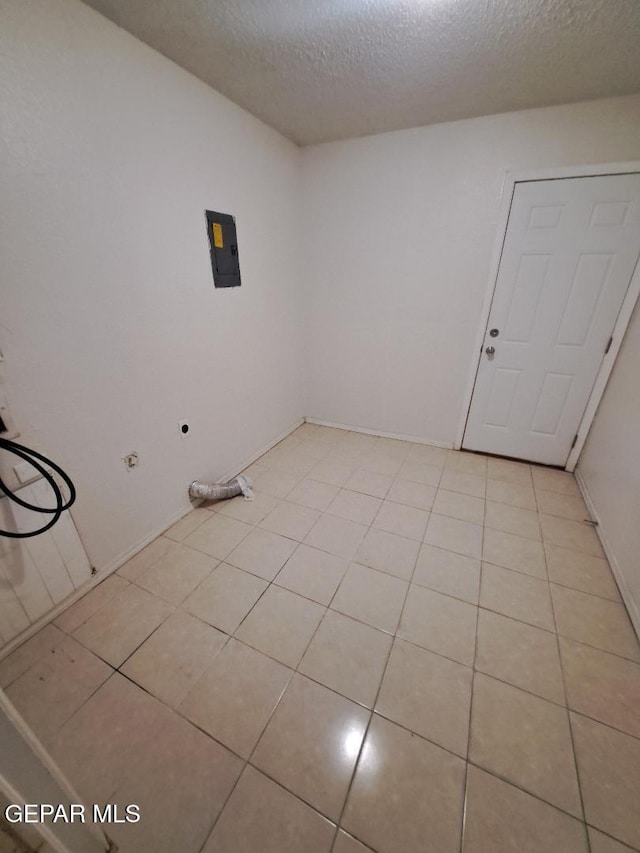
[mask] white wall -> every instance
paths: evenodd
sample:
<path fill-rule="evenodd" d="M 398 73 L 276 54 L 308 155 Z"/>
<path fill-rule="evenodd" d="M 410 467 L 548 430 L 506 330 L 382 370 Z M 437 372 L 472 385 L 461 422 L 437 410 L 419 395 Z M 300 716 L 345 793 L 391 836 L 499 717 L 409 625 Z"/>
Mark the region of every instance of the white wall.
<path fill-rule="evenodd" d="M 0 12 L 0 158 L 0 246 L 1 266 L 0 341 L 6 360 L 7 395 L 24 443 L 52 456 L 74 477 L 80 495 L 74 515 L 92 562 L 101 569 L 188 507 L 186 487 L 194 477 L 219 479 L 303 417 L 297 225 L 301 151 L 194 78 L 76 0 L 3 0 Z M 208 208 L 236 215 L 243 287 L 233 290 L 213 290 L 203 211 Z M 140 455 L 140 467 L 127 473 L 120 457 L 135 449 Z M 183 417 L 191 420 L 192 436 L 181 441 L 176 423 Z"/>
<path fill-rule="evenodd" d="M 2 258 L 0 329 L 9 401 L 24 442 L 52 455 L 75 477 L 81 495 L 74 515 L 94 565 L 108 566 L 187 507 L 186 487 L 190 479 L 223 477 L 304 416 L 450 444 L 454 441 L 484 297 L 505 171 L 640 157 L 640 96 L 476 119 L 313 147 L 304 152 L 76 0 L 2 0 L 0 29 L 1 119 L 0 251 Z M 203 217 L 205 207 L 230 212 L 237 216 L 243 286 L 238 291 L 213 290 Z M 135 449 L 141 466 L 127 473 L 120 458 Z M 184 442 L 178 437 L 177 420 L 190 418 L 193 434 Z"/>
<path fill-rule="evenodd" d="M 640 634 L 640 430 L 640 304 L 638 302 L 578 465 L 578 473 L 592 503 L 608 555 L 624 593 L 626 602 L 637 629 Z"/>
<path fill-rule="evenodd" d="M 627 97 L 481 118 L 311 147 L 303 151 L 304 223 L 306 238 L 305 280 L 308 287 L 308 337 L 310 352 L 307 415 L 323 420 L 373 429 L 452 445 L 461 416 L 464 394 L 474 360 L 480 310 L 486 293 L 503 182 L 506 171 L 640 158 L 640 96 Z"/>

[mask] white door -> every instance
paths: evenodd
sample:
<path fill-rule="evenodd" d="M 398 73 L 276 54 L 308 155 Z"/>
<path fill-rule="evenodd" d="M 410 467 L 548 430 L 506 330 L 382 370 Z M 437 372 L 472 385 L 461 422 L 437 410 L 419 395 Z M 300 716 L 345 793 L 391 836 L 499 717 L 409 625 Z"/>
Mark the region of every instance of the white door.
<path fill-rule="evenodd" d="M 0 800 L 4 804 L 23 805 L 28 804 L 65 804 L 68 812 L 69 804 L 83 804 L 58 767 L 40 743 L 4 693 L 0 689 L 0 753 L 2 761 L 0 768 Z M 79 822 L 67 823 L 61 821 L 30 824 L 19 823 L 11 824 L 20 838 L 25 840 L 33 834 L 30 829 L 48 842 L 45 849 L 73 853 L 105 853 L 112 849 L 100 827 L 91 822 L 90 804 L 86 808 L 86 823 Z M 11 850 L 24 848 L 11 845 Z M 0 836 L 0 844 L 5 836 L 3 832 Z M 33 849 L 31 845 L 23 849 Z"/>
<path fill-rule="evenodd" d="M 65 511 L 55 526 L 40 536 L 19 540 L 0 537 L 0 648 L 16 639 L 24 631 L 72 594 L 91 578 L 91 566 L 69 511 Z M 20 532 L 29 531 L 42 524 L 43 517 L 23 508 L 0 495 L 0 528 Z M 17 490 L 18 496 L 30 503 L 46 507 L 52 504 L 51 492 L 42 478 Z"/>
<path fill-rule="evenodd" d="M 640 175 L 632 174 L 523 182 L 516 183 L 494 294 L 463 441 L 463 448 L 564 467 L 640 253 Z"/>

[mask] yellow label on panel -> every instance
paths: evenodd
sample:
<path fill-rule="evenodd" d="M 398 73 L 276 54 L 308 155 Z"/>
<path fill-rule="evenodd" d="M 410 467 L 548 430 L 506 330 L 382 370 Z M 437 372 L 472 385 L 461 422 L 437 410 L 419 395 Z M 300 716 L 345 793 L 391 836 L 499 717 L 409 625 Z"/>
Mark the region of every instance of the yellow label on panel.
<path fill-rule="evenodd" d="M 223 235 L 222 228 L 221 224 L 217 223 L 212 223 L 213 236 L 215 248 L 223 248 Z"/>

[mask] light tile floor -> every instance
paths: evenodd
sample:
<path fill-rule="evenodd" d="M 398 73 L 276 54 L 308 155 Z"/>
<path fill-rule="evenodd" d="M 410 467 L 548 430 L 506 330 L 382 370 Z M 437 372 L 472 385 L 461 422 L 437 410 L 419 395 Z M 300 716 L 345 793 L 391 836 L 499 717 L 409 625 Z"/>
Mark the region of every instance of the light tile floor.
<path fill-rule="evenodd" d="M 572 475 L 554 470 L 305 424 L 248 469 L 257 490 L 253 503 L 238 499 L 196 509 L 0 663 L 0 683 L 87 800 L 141 804 L 142 823 L 111 829 L 122 850 L 191 853 L 414 853 L 502 853 L 617 853 L 640 848 L 640 648 Z"/>

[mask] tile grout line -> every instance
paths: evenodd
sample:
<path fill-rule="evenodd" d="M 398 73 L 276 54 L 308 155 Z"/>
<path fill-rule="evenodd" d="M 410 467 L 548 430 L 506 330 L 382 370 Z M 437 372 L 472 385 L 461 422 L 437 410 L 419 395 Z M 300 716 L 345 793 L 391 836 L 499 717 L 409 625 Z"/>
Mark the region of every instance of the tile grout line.
<path fill-rule="evenodd" d="M 478 602 L 476 608 L 476 619 L 471 681 L 471 687 L 469 699 L 469 718 L 467 728 L 467 742 L 464 769 L 463 787 L 462 791 L 463 797 L 460 821 L 460 838 L 459 851 L 463 853 L 468 801 L 468 776 L 473 716 L 473 699 L 475 691 L 476 661 L 477 661 L 480 605 L 480 591 L 482 582 L 484 541 L 486 527 L 487 487 L 487 477 L 485 483 L 485 493 L 483 523 L 480 553 L 480 567 L 478 583 Z"/>
<path fill-rule="evenodd" d="M 396 624 L 396 628 L 393 634 L 378 687 L 372 704 L 368 723 L 365 729 L 355 762 L 341 811 L 337 822 L 332 849 L 334 849 L 344 817 L 356 776 L 362 757 L 367 739 L 375 714 L 375 710 L 386 674 L 392 652 L 398 636 L 397 632 L 400 626 L 411 587 L 412 580 L 414 576 L 420 550 L 419 548 L 415 558 L 411 576 L 408 581 L 402 606 Z M 444 469 L 443 465 L 438 483 L 441 481 Z M 436 493 L 439 486 L 435 486 Z M 427 530 L 429 522 L 427 520 Z M 358 840 L 356 836 L 352 836 Z"/>
<path fill-rule="evenodd" d="M 549 574 L 546 549 L 543 547 L 546 574 L 554 626 L 555 628 L 556 646 L 561 675 L 566 712 L 566 720 L 568 728 L 573 760 L 573 764 L 580 803 L 587 853 L 591 853 L 591 843 L 586 822 L 586 812 L 580 775 L 578 767 L 577 753 L 571 720 L 566 680 L 560 645 L 560 637 L 558 633 L 558 628 L 556 616 L 556 610 L 551 590 L 551 584 L 549 580 Z M 538 497 L 534 488 L 534 494 L 539 515 Z"/>
<path fill-rule="evenodd" d="M 340 812 L 336 823 L 336 827 L 331 848 L 333 850 L 337 841 L 349 798 L 352 789 L 368 735 L 374 717 L 375 707 L 377 703 L 397 634 L 397 630 L 399 626 L 408 595 L 411 581 L 409 580 L 406 588 L 402 606 L 400 610 L 396 624 L 396 628 L 391 636 L 391 640 L 376 692 L 369 710 L 369 716 L 355 760 Z M 342 583 L 342 581 L 336 588 L 327 608 L 329 610 L 335 598 Z M 373 528 L 373 524 L 377 516 L 377 512 L 360 543 L 361 545 L 368 533 Z M 413 577 L 420 549 L 419 547 L 415 558 L 411 577 Z M 425 530 L 425 534 L 428 526 L 428 518 Z M 392 483 L 386 493 L 386 495 L 391 488 Z M 354 559 L 349 562 L 355 562 Z"/>
<path fill-rule="evenodd" d="M 382 673 L 375 696 L 373 700 L 369 714 L 369 719 L 365 728 L 358 752 L 356 757 L 344 800 L 336 826 L 332 848 L 335 846 L 339 831 L 342 827 L 342 823 L 356 775 L 362 756 L 371 725 L 374 718 L 376 704 L 377 704 L 393 649 L 397 636 L 397 630 L 400 624 L 409 592 L 410 586 L 410 580 L 407 585 L 403 602 L 396 624 L 396 629 L 393 634 L 391 643 L 390 643 Z M 412 576 L 415 571 L 416 556 Z"/>
<path fill-rule="evenodd" d="M 623 853 L 627 850 L 631 853 L 639 853 L 638 848 L 636 847 L 630 847 L 625 841 L 621 841 L 620 839 L 613 836 L 608 832 L 590 823 L 586 822 L 587 831 L 587 835 L 590 840 L 588 829 L 592 828 L 609 839 L 622 847 Z"/>

